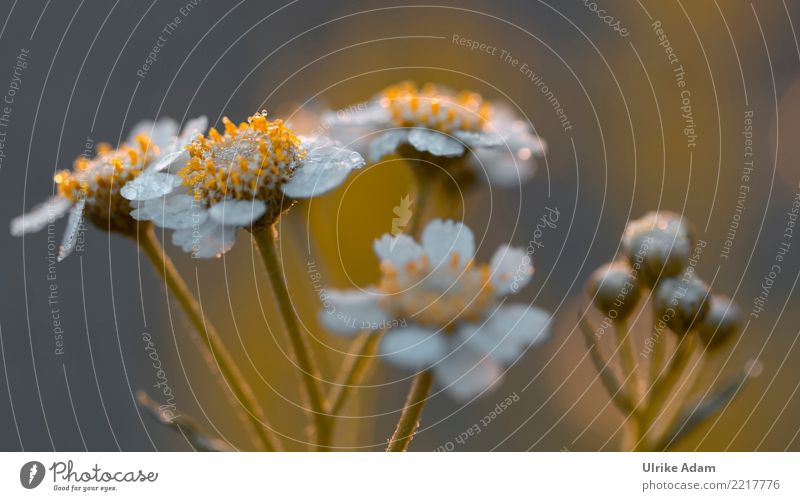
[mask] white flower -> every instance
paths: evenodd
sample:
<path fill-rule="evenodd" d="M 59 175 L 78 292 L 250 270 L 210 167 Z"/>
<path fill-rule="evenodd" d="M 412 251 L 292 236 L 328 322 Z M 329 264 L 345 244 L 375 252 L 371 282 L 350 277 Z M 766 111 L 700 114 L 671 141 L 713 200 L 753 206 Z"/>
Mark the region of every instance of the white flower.
<path fill-rule="evenodd" d="M 533 133 L 529 124 L 515 117 L 511 111 L 500 105 L 484 101 L 479 94 L 471 92 L 456 93 L 444 87 L 427 84 L 420 89 L 412 82 L 404 82 L 388 88 L 364 105 L 336 113 L 330 112 L 323 117 L 323 123 L 332 127 L 332 132 L 336 138 L 348 143 L 368 143 L 366 147 L 369 162 L 376 162 L 385 156 L 395 153 L 403 146 L 408 145 L 421 154 L 429 154 L 440 157 L 465 157 L 468 168 L 478 178 L 485 177 L 491 183 L 500 186 L 512 186 L 528 180 L 535 172 L 535 160 L 546 153 L 546 143 Z"/>
<path fill-rule="evenodd" d="M 411 370 L 431 369 L 440 385 L 457 400 L 468 400 L 480 394 L 501 378 L 504 366 L 515 362 L 527 348 L 546 339 L 550 315 L 542 310 L 526 304 L 506 302 L 505 296 L 528 283 L 533 273 L 529 258 L 522 249 L 503 246 L 496 251 L 489 264 L 474 265 L 475 242 L 471 230 L 465 225 L 451 221 L 434 220 L 425 227 L 420 245 L 407 235 L 386 235 L 375 241 L 374 249 L 381 262 L 382 279 L 378 285 L 363 291 L 330 291 L 320 316 L 322 324 L 337 334 L 353 335 L 364 330 L 388 329 L 380 345 L 380 352 L 393 364 Z"/>
<path fill-rule="evenodd" d="M 101 228 L 131 235 L 135 230 L 137 222 L 130 217 L 131 204 L 120 195 L 121 187 L 139 176 L 146 169 L 163 170 L 179 157 L 179 152 L 194 136 L 205 129 L 207 120 L 204 116 L 187 122 L 182 133 L 178 135 L 179 126 L 173 119 L 163 118 L 155 122 L 143 121 L 134 127 L 125 143 L 114 149 L 105 143 L 97 145 L 97 157 L 90 159 L 81 156 L 75 160 L 72 170 L 62 170 L 53 177 L 57 187 L 57 194 L 11 222 L 11 234 L 17 236 L 38 231 L 70 211 L 67 225 L 58 254 L 59 261 L 67 257 L 74 249 L 83 218 L 87 218 Z"/>
<path fill-rule="evenodd" d="M 232 248 L 237 228 L 271 223 L 297 199 L 310 198 L 334 189 L 342 183 L 351 171 L 364 166 L 364 160 L 359 154 L 323 137 L 313 138 L 298 137 L 280 120 L 268 121 L 264 112 L 252 116 L 238 127 L 226 118 L 224 135 L 211 128 L 208 137 L 201 137 L 188 146 L 185 160 L 181 165 L 176 162 L 163 170 L 149 170 L 129 184 L 122 191 L 123 196 L 141 205 L 130 214 L 137 220 L 152 220 L 156 225 L 174 230 L 173 243 L 194 256 L 206 258 L 220 256 Z"/>

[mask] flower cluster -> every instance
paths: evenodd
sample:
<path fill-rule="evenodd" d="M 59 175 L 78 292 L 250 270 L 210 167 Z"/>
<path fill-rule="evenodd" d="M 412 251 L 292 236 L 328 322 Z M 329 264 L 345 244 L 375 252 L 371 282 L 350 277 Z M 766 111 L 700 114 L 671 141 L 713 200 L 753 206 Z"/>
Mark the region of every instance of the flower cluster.
<path fill-rule="evenodd" d="M 69 211 L 70 215 L 60 249 L 58 259 L 62 260 L 70 254 L 75 246 L 78 231 L 84 216 L 100 228 L 132 235 L 136 227 L 136 221 L 129 216 L 133 206 L 122 195 L 125 186 L 136 180 L 145 171 L 159 171 L 179 160 L 184 147 L 193 136 L 205 129 L 206 119 L 202 117 L 189 121 L 184 127 L 182 133 L 178 135 L 179 124 L 170 119 L 162 119 L 156 122 L 144 121 L 135 126 L 127 141 L 115 149 L 106 144 L 97 145 L 97 157 L 90 159 L 81 156 L 75 160 L 72 170 L 60 170 L 54 177 L 58 193 L 31 211 L 14 219 L 11 224 L 11 233 L 17 236 L 40 230 Z"/>
<path fill-rule="evenodd" d="M 432 369 L 440 385 L 456 399 L 467 400 L 479 395 L 502 377 L 504 364 L 514 363 L 527 348 L 547 339 L 549 314 L 528 304 L 506 303 L 505 297 L 513 292 L 512 283 L 523 286 L 529 282 L 534 271 L 523 249 L 501 245 L 488 264 L 474 265 L 475 242 L 471 230 L 465 225 L 451 221 L 433 220 L 424 228 L 420 245 L 407 235 L 386 235 L 375 241 L 374 248 L 379 259 L 382 277 L 379 284 L 363 291 L 331 291 L 327 299 L 330 305 L 321 313 L 321 321 L 330 330 L 345 335 L 353 335 L 363 330 L 388 330 L 380 346 L 380 352 L 390 362 L 403 368 L 414 370 Z"/>
<path fill-rule="evenodd" d="M 458 178 L 465 176 L 482 178 L 499 186 L 512 186 L 528 180 L 535 174 L 536 159 L 546 153 L 546 143 L 533 133 L 529 124 L 519 119 L 508 109 L 502 105 L 484 100 L 479 94 L 472 92 L 457 93 L 445 87 L 429 83 L 420 87 L 412 82 L 404 82 L 389 87 L 374 97 L 366 106 L 344 114 L 329 113 L 323 120 L 335 127 L 337 138 L 346 143 L 368 142 L 367 155 L 369 161 L 376 162 L 388 155 L 399 153 L 408 157 L 432 156 L 441 159 L 463 159 L 466 168 L 462 169 L 460 163 L 450 163 L 458 172 L 450 173 Z"/>
<path fill-rule="evenodd" d="M 280 120 L 269 121 L 264 111 L 237 125 L 225 117 L 223 134 L 212 128 L 206 136 L 201 136 L 188 145 L 188 161 L 175 171 L 148 171 L 124 187 L 122 195 L 129 200 L 143 204 L 132 214 L 135 219 L 153 221 L 159 226 L 175 230 L 172 242 L 196 257 L 217 257 L 228 251 L 234 245 L 236 229 L 271 224 L 297 199 L 310 198 L 326 192 L 340 185 L 351 171 L 364 166 L 364 160 L 358 153 L 340 146 L 327 138 L 306 138 L 296 135 Z"/>
<path fill-rule="evenodd" d="M 729 297 L 711 294 L 707 284 L 697 277 L 695 267 L 706 242 L 694 240 L 690 225 L 679 215 L 663 211 L 649 213 L 627 225 L 623 238 L 623 257 L 599 268 L 588 280 L 587 290 L 596 308 L 605 316 L 604 324 L 613 324 L 624 379 L 621 383 L 608 369 L 610 362 L 604 359 L 597 345 L 597 330 L 582 329 L 601 380 L 615 404 L 628 416 L 634 432 L 632 449 L 637 450 L 663 450 L 667 449 L 731 400 L 750 374 L 751 368 L 746 368 L 743 376 L 736 375 L 733 381 L 708 390 L 709 397 L 701 401 L 680 403 L 679 421 L 659 429 L 654 424 L 673 390 L 673 386 L 682 376 L 699 343 L 701 349 L 698 365 L 703 365 L 708 358 L 738 335 L 741 327 L 741 316 L 737 307 Z M 643 343 L 641 355 L 648 359 L 650 378 L 644 393 L 633 352 L 635 342 L 626 320 L 640 308 L 641 300 L 648 289 L 653 315 L 653 325 Z M 676 335 L 671 340 L 660 334 L 667 329 Z M 663 363 L 669 345 L 674 347 L 669 359 Z M 691 389 L 683 395 L 684 400 L 693 397 Z"/>
<path fill-rule="evenodd" d="M 692 235 L 691 229 L 681 216 L 667 211 L 649 213 L 627 225 L 623 238 L 624 258 L 602 266 L 593 274 L 588 283 L 588 291 L 598 308 L 605 314 L 613 318 L 625 318 L 635 310 L 643 289 L 652 287 L 654 311 L 660 323 L 681 336 L 695 330 L 704 333 L 702 337 L 706 345 L 719 346 L 723 338 L 730 339 L 738 328 L 740 314 L 735 304 L 728 297 L 712 295 L 706 284 L 698 277 L 692 264 L 695 250 L 699 248 Z"/>
<path fill-rule="evenodd" d="M 254 432 L 266 450 L 280 450 L 248 385 L 216 332 L 159 242 L 154 227 L 172 230 L 172 243 L 199 258 L 219 257 L 232 248 L 238 229 L 249 229 L 259 250 L 299 369 L 301 383 L 311 411 L 310 422 L 321 447 L 330 446 L 332 427 L 328 422 L 337 409 L 320 384 L 319 370 L 295 318 L 276 243 L 275 223 L 298 200 L 319 196 L 340 186 L 353 171 L 366 165 L 362 155 L 341 143 L 360 145 L 368 137 L 365 153 L 373 163 L 394 152 L 420 161 L 435 161 L 459 182 L 483 176 L 491 183 L 510 186 L 528 180 L 535 172 L 535 160 L 546 152 L 545 144 L 527 124 L 505 108 L 472 92 L 458 93 L 433 84 L 418 85 L 406 82 L 387 88 L 358 112 L 327 118 L 333 138 L 299 135 L 280 119 L 271 120 L 262 111 L 237 124 L 223 117 L 223 129 L 209 128 L 206 117 L 189 120 L 182 128 L 170 118 L 136 125 L 128 140 L 117 147 L 100 146 L 94 159 L 78 158 L 72 170 L 59 171 L 55 177 L 57 192 L 51 199 L 11 222 L 14 236 L 36 231 L 70 211 L 59 260 L 71 253 L 81 221 L 86 218 L 102 229 L 135 237 L 140 248 L 156 267 L 197 331 L 199 342 L 219 365 L 220 374 L 245 408 Z M 550 314 L 529 304 L 511 302 L 508 297 L 530 282 L 533 272 L 530 257 L 521 249 L 502 244 L 488 263 L 476 264 L 474 233 L 461 222 L 437 219 L 429 221 L 415 242 L 426 209 L 418 206 L 408 234 L 383 235 L 373 246 L 380 261 L 381 279 L 375 286 L 359 291 L 333 291 L 321 316 L 321 323 L 334 333 L 350 336 L 363 331 L 384 331 L 378 350 L 390 363 L 419 373 L 417 385 L 429 393 L 433 379 L 450 395 L 460 401 L 473 400 L 501 380 L 506 368 L 521 358 L 527 349 L 548 339 Z M 422 406 L 404 407 L 397 430 L 415 429 Z M 405 450 L 411 435 L 393 437 L 389 450 Z M 419 192 L 452 197 L 428 189 L 420 175 Z M 204 444 L 211 444 L 195 429 L 191 433 Z"/>

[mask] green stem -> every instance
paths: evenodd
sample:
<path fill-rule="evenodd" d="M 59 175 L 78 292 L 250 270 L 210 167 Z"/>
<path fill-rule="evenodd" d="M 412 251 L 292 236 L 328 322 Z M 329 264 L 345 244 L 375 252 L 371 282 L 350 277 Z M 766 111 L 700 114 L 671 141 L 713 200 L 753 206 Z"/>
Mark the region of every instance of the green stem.
<path fill-rule="evenodd" d="M 610 369 L 609 364 L 603 355 L 595 339 L 592 327 L 589 324 L 589 322 L 585 317 L 579 321 L 580 329 L 582 333 L 593 364 L 598 373 L 600 380 L 614 403 L 620 411 L 627 416 L 631 416 L 635 411 L 635 407 L 630 397 Z"/>
<path fill-rule="evenodd" d="M 696 334 L 688 333 L 680 339 L 672 358 L 668 366 L 653 383 L 645 410 L 643 414 L 642 425 L 640 431 L 639 446 L 644 447 L 648 445 L 648 436 L 655 420 L 664 403 L 663 401 L 671 392 L 674 386 L 683 374 L 684 369 L 691 358 L 696 342 Z"/>
<path fill-rule="evenodd" d="M 329 409 L 331 414 L 335 416 L 344 406 L 354 387 L 358 385 L 362 379 L 366 371 L 369 364 L 374 357 L 380 340 L 384 331 L 363 333 L 354 343 L 350 352 L 355 354 L 348 358 L 348 362 L 342 366 L 341 376 L 336 380 L 338 381 L 330 393 L 328 400 L 330 403 Z"/>
<path fill-rule="evenodd" d="M 629 394 L 635 405 L 638 403 L 640 392 L 640 384 L 637 372 L 637 366 L 635 362 L 634 351 L 632 336 L 628 331 L 627 322 L 621 319 L 614 322 L 615 332 L 621 356 L 626 385 L 630 388 Z"/>
<path fill-rule="evenodd" d="M 419 425 L 420 416 L 424 408 L 427 397 L 432 387 L 433 377 L 431 371 L 427 370 L 418 374 L 414 379 L 407 397 L 395 430 L 389 442 L 387 452 L 402 452 L 406 451 Z"/>
<path fill-rule="evenodd" d="M 406 451 L 419 425 L 419 419 L 424 408 L 427 397 L 432 387 L 433 377 L 431 371 L 423 371 L 414 378 L 393 434 L 389 441 L 387 452 L 402 452 Z M 421 229 L 424 214 L 437 186 L 441 182 L 438 175 L 423 174 L 426 166 L 421 164 L 420 169 L 416 169 L 417 191 L 417 205 L 407 233 L 416 239 Z"/>
<path fill-rule="evenodd" d="M 666 347 L 666 340 L 662 339 L 663 331 L 659 332 L 657 327 L 658 323 L 657 313 L 653 312 L 653 321 L 652 338 L 654 345 L 651 360 L 649 375 L 649 384 L 651 388 L 660 375 L 664 362 Z"/>
<path fill-rule="evenodd" d="M 690 383 L 689 388 L 684 394 L 680 404 L 667 422 L 663 435 L 668 434 L 670 430 L 674 429 L 681 419 L 683 410 L 686 405 L 692 401 L 692 395 L 698 393 L 704 381 L 708 369 L 711 365 L 705 357 L 702 357 L 699 363 L 700 365 L 695 374 L 694 378 Z M 662 436 L 656 443 L 662 442 L 664 437 Z"/>
<path fill-rule="evenodd" d="M 642 416 L 638 410 L 640 403 L 640 382 L 634 355 L 634 349 L 632 337 L 625 320 L 619 319 L 614 322 L 614 328 L 619 349 L 621 356 L 621 364 L 624 375 L 624 386 L 633 406 L 633 410 L 630 414 L 626 423 L 630 428 L 630 436 L 633 441 L 634 448 L 643 427 Z"/>
<path fill-rule="evenodd" d="M 703 423 L 715 414 L 726 408 L 737 396 L 747 381 L 752 377 L 751 368 L 746 367 L 743 371 L 729 378 L 717 389 L 713 389 L 699 400 L 684 406 L 680 411 L 678 416 L 655 443 L 654 451 L 666 451 L 671 449 Z"/>
<path fill-rule="evenodd" d="M 332 440 L 332 428 L 327 409 L 326 401 L 320 380 L 320 373 L 307 339 L 299 327 L 286 282 L 284 278 L 280 257 L 277 248 L 277 232 L 275 227 L 271 226 L 253 231 L 252 236 L 259 250 L 288 333 L 292 351 L 301 373 L 301 380 L 314 427 L 318 450 L 328 449 Z"/>
<path fill-rule="evenodd" d="M 263 411 L 257 401 L 252 390 L 239 370 L 215 328 L 203 315 L 202 307 L 192 294 L 188 286 L 162 248 L 152 225 L 146 224 L 139 227 L 137 242 L 144 253 L 162 276 L 168 288 L 177 300 L 195 328 L 202 346 L 206 349 L 209 356 L 205 358 L 209 364 L 216 361 L 216 367 L 212 367 L 212 372 L 222 375 L 224 381 L 244 408 L 246 416 L 262 447 L 268 451 L 281 450 L 278 439 L 272 433 Z M 215 372 L 218 367 L 219 373 Z"/>

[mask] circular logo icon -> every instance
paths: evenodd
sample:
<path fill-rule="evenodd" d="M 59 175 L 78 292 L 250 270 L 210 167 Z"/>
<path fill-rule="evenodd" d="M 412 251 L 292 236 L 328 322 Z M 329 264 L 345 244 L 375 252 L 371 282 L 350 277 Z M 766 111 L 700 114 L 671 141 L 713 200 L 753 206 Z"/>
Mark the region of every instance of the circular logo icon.
<path fill-rule="evenodd" d="M 37 461 L 31 461 L 24 464 L 20 471 L 20 481 L 23 487 L 27 489 L 33 489 L 40 485 L 45 475 L 45 468 L 43 464 Z"/>

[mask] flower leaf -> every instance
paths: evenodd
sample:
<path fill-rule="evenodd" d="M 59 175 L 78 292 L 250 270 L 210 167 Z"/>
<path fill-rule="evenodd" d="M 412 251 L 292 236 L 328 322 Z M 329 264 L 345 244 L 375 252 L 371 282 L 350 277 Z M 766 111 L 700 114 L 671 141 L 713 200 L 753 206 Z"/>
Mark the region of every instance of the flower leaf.
<path fill-rule="evenodd" d="M 162 410 L 158 403 L 151 398 L 144 391 L 139 390 L 136 395 L 137 401 L 140 407 L 146 411 L 152 418 L 161 424 L 172 429 L 183 436 L 198 452 L 211 452 L 232 451 L 231 447 L 225 442 L 218 438 L 212 436 L 205 432 L 199 424 L 193 419 L 187 416 L 180 414 L 175 414 Z"/>
<path fill-rule="evenodd" d="M 706 397 L 690 403 L 684 407 L 672 426 L 664 434 L 657 444 L 654 450 L 659 451 L 666 451 L 672 448 L 715 414 L 724 409 L 741 391 L 749 379 L 758 375 L 760 365 L 756 362 L 747 364 L 743 370 L 727 379 L 717 391 Z"/>

